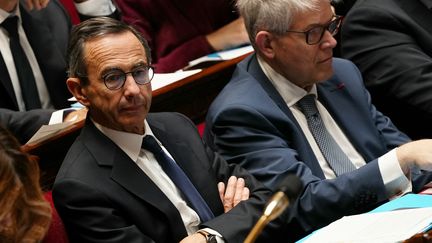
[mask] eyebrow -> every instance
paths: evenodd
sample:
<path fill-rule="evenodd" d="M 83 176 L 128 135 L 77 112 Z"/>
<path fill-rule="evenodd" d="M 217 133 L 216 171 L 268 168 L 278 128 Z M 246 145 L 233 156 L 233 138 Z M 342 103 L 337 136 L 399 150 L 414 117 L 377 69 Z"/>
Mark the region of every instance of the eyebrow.
<path fill-rule="evenodd" d="M 111 66 L 102 70 L 100 77 L 102 78 L 109 73 L 116 71 L 120 71 L 124 72 L 125 71 L 121 68 L 117 66 Z M 139 61 L 132 66 L 131 70 L 133 70 L 140 67 L 147 66 L 149 65 L 147 63 L 143 61 Z"/>
<path fill-rule="evenodd" d="M 333 20 L 334 17 L 335 19 L 335 15 L 332 15 L 329 21 L 325 22 L 324 24 L 316 23 L 310 24 L 303 29 L 306 30 L 306 31 L 311 29 L 311 28 L 319 26 L 323 26 L 327 24 Z"/>

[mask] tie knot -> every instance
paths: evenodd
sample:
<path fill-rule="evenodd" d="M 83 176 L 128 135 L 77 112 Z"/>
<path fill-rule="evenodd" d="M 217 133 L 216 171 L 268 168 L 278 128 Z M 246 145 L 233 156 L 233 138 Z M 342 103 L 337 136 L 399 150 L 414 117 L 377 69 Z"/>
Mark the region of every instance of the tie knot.
<path fill-rule="evenodd" d="M 17 38 L 18 36 L 18 16 L 13 16 L 6 18 L 1 24 L 8 32 L 10 37 Z"/>
<path fill-rule="evenodd" d="M 158 154 L 162 152 L 163 152 L 161 147 L 160 147 L 158 143 L 154 137 L 149 135 L 146 135 L 143 139 L 141 147 L 153 153 L 154 154 Z"/>
<path fill-rule="evenodd" d="M 315 95 L 311 94 L 305 96 L 297 102 L 297 104 L 302 113 L 308 118 L 318 113 L 318 112 L 315 100 Z"/>

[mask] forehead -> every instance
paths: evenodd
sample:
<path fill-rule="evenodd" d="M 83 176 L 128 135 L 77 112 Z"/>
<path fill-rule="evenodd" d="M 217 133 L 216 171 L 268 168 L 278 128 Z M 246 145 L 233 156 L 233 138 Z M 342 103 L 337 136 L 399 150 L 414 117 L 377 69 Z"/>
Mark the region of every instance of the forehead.
<path fill-rule="evenodd" d="M 110 67 L 128 67 L 129 65 L 133 65 L 139 62 L 147 64 L 145 49 L 142 44 L 134 34 L 128 31 L 128 32 L 109 34 L 89 40 L 85 43 L 84 50 L 84 55 L 89 69 L 94 68 L 101 70 Z"/>
<path fill-rule="evenodd" d="M 326 23 L 331 20 L 334 14 L 331 8 L 330 1 L 319 1 L 317 6 L 317 10 L 311 10 L 300 12 L 294 15 L 291 27 L 291 29 L 296 29 L 303 30 L 317 25 L 321 25 Z"/>

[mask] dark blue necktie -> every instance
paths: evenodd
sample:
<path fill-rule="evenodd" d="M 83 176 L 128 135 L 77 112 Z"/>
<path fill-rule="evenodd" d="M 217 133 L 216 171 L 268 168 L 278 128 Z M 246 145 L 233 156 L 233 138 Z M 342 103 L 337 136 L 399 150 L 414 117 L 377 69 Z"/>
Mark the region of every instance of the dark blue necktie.
<path fill-rule="evenodd" d="M 315 100 L 315 95 L 310 94 L 307 95 L 297 102 L 297 104 L 300 109 L 304 114 L 307 120 L 308 126 L 311 132 L 323 155 L 330 166 L 337 176 L 352 171 L 356 169 L 355 167 L 327 130 L 321 118 L 316 105 Z"/>
<path fill-rule="evenodd" d="M 143 148 L 153 153 L 156 159 L 161 166 L 164 171 L 173 182 L 182 192 L 191 206 L 197 213 L 202 221 L 200 222 L 205 222 L 215 217 L 207 204 L 187 176 L 174 160 L 169 157 L 162 149 L 157 142 L 154 137 L 148 135 L 143 138 L 142 147 Z"/>
<path fill-rule="evenodd" d="M 10 43 L 10 47 L 12 54 L 20 85 L 21 89 L 22 96 L 25 104 L 26 110 L 41 108 L 40 98 L 39 97 L 34 76 L 29 62 L 25 53 L 20 44 L 18 32 L 18 17 L 16 16 L 5 18 L 5 20 L 1 25 L 8 31 L 9 35 Z"/>

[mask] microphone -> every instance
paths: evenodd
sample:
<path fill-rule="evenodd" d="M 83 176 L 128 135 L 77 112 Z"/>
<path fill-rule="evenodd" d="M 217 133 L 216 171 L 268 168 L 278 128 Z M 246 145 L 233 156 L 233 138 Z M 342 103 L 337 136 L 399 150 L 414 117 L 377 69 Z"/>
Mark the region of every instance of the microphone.
<path fill-rule="evenodd" d="M 289 175 L 279 184 L 279 189 L 271 198 L 268 202 L 265 208 L 263 213 L 258 221 L 252 229 L 243 243 L 253 243 L 264 228 L 269 222 L 279 217 L 290 204 L 290 203 L 294 202 L 301 192 L 303 188 L 303 185 L 301 181 L 297 176 L 293 175 Z"/>

